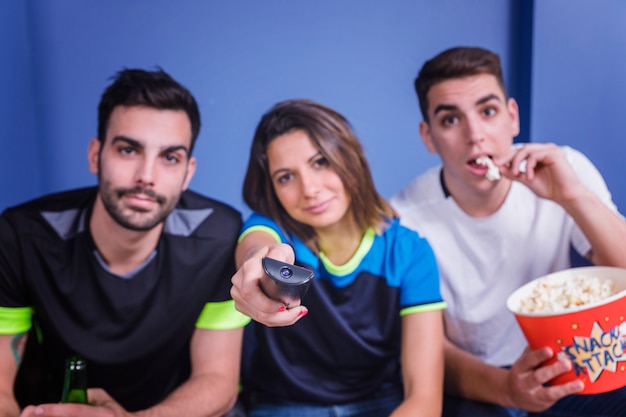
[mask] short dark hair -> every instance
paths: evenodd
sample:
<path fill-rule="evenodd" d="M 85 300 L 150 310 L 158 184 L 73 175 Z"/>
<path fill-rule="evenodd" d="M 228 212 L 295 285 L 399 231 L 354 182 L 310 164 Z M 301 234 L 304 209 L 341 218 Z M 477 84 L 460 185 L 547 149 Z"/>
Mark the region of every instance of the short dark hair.
<path fill-rule="evenodd" d="M 418 97 L 421 112 L 424 120 L 428 123 L 428 102 L 427 95 L 432 86 L 443 81 L 475 75 L 484 73 L 494 75 L 506 98 L 508 97 L 504 80 L 499 56 L 493 52 L 483 48 L 477 47 L 453 47 L 442 52 L 426 62 L 422 67 L 417 77 L 414 82 L 414 87 Z"/>
<path fill-rule="evenodd" d="M 187 115 L 191 125 L 191 140 L 189 152 L 191 154 L 200 129 L 201 121 L 197 103 L 190 91 L 175 80 L 168 74 L 160 68 L 154 71 L 149 71 L 141 69 L 124 69 L 120 71 L 113 77 L 114 82 L 106 88 L 101 98 L 98 109 L 98 139 L 104 143 L 111 113 L 118 106 L 142 106 L 162 110 L 183 110 Z"/>
<path fill-rule="evenodd" d="M 388 220 L 396 216 L 395 212 L 387 202 L 376 191 L 371 173 L 361 145 L 348 121 L 339 113 L 319 103 L 309 100 L 299 99 L 279 102 L 264 114 L 257 126 L 251 147 L 247 170 L 244 181 L 243 192 L 243 199 L 251 209 L 273 219 L 286 231 L 295 235 L 312 249 L 319 251 L 319 245 L 313 228 L 301 223 L 290 217 L 280 203 L 274 190 L 268 165 L 267 150 L 270 141 L 282 135 L 296 131 L 304 131 L 341 179 L 347 192 L 351 198 L 351 210 L 358 226 L 364 232 L 369 226 L 381 231 Z"/>

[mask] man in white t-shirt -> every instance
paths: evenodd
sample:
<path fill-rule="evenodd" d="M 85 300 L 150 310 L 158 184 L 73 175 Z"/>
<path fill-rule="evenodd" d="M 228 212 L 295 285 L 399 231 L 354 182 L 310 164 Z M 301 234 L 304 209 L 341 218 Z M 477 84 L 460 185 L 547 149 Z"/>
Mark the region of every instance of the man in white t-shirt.
<path fill-rule="evenodd" d="M 424 64 L 415 83 L 423 118 L 419 131 L 429 152 L 439 154 L 443 164 L 419 176 L 390 200 L 405 225 L 415 229 L 429 240 L 436 254 L 441 272 L 442 293 L 449 306 L 444 312 L 446 335 L 446 399 L 443 416 L 521 416 L 546 410 L 544 415 L 583 416 L 593 410 L 603 416 L 623 415 L 626 388 L 601 395 L 574 396 L 584 387 L 581 380 L 553 386 L 544 385 L 552 378 L 571 369 L 570 361 L 561 361 L 545 367 L 540 364 L 556 353 L 547 348 L 530 351 L 513 315 L 506 310 L 506 298 L 518 287 L 535 278 L 570 266 L 570 246 L 594 264 L 626 267 L 626 220 L 619 213 L 599 172 L 586 157 L 574 149 L 551 144 L 531 143 L 513 147 L 513 140 L 519 132 L 518 104 L 507 95 L 498 55 L 483 48 L 463 48 L 448 49 Z M 488 177 L 489 164 L 500 170 L 499 179 Z"/>

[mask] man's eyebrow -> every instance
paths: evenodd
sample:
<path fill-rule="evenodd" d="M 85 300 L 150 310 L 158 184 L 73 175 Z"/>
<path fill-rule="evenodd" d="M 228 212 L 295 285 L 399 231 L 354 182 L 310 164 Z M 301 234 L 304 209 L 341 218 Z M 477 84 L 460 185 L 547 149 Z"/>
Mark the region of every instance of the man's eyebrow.
<path fill-rule="evenodd" d="M 112 143 L 114 144 L 118 142 L 124 142 L 131 146 L 141 149 L 144 149 L 145 147 L 140 141 L 121 135 L 113 138 Z M 182 150 L 189 157 L 189 149 L 183 145 L 173 145 L 164 148 L 159 152 L 164 153 L 169 153 L 178 151 Z"/>
<path fill-rule="evenodd" d="M 162 151 L 162 153 L 168 153 L 180 151 L 182 150 L 188 157 L 189 155 L 189 150 L 183 145 L 175 145 L 164 148 Z"/>
<path fill-rule="evenodd" d="M 441 104 L 436 107 L 434 111 L 434 115 L 437 115 L 439 112 L 444 111 L 453 111 L 458 109 L 458 106 L 449 104 Z M 495 94 L 489 94 L 485 96 L 476 101 L 476 105 L 480 105 L 490 101 L 495 100 L 500 101 L 500 97 Z"/>
<path fill-rule="evenodd" d="M 489 101 L 493 100 L 500 101 L 500 97 L 495 94 L 490 94 L 480 99 L 475 103 L 478 105 L 483 104 Z"/>
<path fill-rule="evenodd" d="M 118 142 L 125 142 L 130 145 L 135 147 L 142 148 L 144 147 L 140 142 L 134 139 L 121 135 L 117 136 L 115 136 L 112 140 L 112 144 L 114 144 Z"/>
<path fill-rule="evenodd" d="M 434 111 L 434 115 L 437 115 L 439 112 L 444 111 L 453 111 L 458 109 L 458 106 L 454 105 L 441 104 L 437 106 Z"/>

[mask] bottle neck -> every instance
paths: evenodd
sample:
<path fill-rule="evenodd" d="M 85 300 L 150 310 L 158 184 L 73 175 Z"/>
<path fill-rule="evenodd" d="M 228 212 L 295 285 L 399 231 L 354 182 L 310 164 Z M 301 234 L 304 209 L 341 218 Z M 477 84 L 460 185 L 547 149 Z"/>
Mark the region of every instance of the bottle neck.
<path fill-rule="evenodd" d="M 65 403 L 87 403 L 87 383 L 86 364 L 85 360 L 79 357 L 74 356 L 66 361 L 66 367 L 64 383 L 61 401 Z"/>

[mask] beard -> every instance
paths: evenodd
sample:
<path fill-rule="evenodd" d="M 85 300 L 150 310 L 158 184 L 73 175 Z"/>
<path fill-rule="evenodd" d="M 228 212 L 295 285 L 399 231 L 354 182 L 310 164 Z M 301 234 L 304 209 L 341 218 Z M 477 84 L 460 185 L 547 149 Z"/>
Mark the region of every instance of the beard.
<path fill-rule="evenodd" d="M 177 196 L 173 196 L 169 200 L 166 196 L 158 194 L 151 189 L 138 186 L 131 188 L 114 188 L 109 181 L 100 181 L 99 190 L 99 194 L 104 207 L 107 212 L 116 223 L 124 228 L 136 231 L 147 231 L 152 229 L 164 221 L 173 210 L 178 200 Z M 155 200 L 159 206 L 155 211 L 146 210 L 141 208 L 125 206 L 122 200 L 123 195 L 143 194 Z"/>

